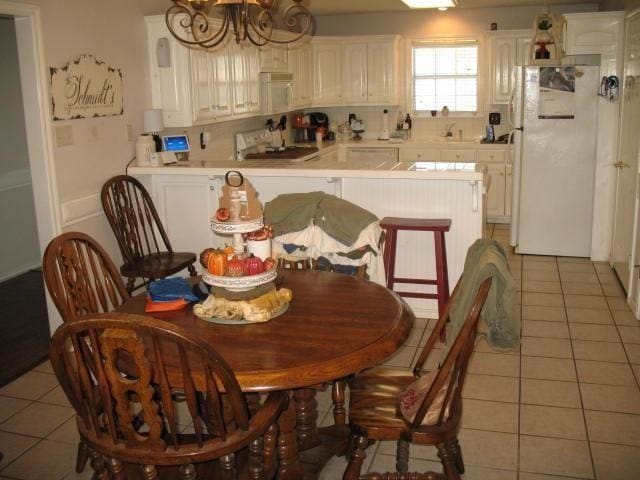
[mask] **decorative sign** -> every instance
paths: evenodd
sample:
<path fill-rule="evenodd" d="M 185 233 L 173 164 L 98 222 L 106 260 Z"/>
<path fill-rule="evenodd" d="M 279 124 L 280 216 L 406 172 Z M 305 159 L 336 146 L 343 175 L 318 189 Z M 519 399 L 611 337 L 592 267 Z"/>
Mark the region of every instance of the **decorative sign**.
<path fill-rule="evenodd" d="M 569 66 L 564 67 L 541 67 L 539 75 L 539 100 L 538 119 L 574 119 L 575 111 L 575 78 L 581 74 L 576 71 L 575 67 Z"/>
<path fill-rule="evenodd" d="M 120 69 L 111 68 L 91 55 L 82 55 L 81 57 L 61 68 L 50 68 L 53 120 L 55 121 L 106 116 L 123 115 L 122 76 Z"/>

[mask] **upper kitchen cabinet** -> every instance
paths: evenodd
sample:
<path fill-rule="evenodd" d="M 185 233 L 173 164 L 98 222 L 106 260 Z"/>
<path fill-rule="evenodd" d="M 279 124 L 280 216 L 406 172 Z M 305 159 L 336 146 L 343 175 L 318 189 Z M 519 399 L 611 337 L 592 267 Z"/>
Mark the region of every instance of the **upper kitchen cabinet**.
<path fill-rule="evenodd" d="M 566 23 L 564 44 L 566 55 L 597 54 L 607 54 L 615 56 L 623 44 L 624 12 L 592 12 L 586 13 L 565 14 Z"/>
<path fill-rule="evenodd" d="M 313 72 L 314 82 L 313 105 L 322 106 L 373 104 L 378 105 L 397 104 L 399 97 L 399 86 L 400 39 L 396 36 L 387 36 L 383 37 L 328 37 L 313 39 Z"/>
<path fill-rule="evenodd" d="M 230 65 L 228 61 L 228 54 L 227 47 L 213 52 L 209 52 L 199 49 L 189 49 L 192 86 L 193 116 L 194 123 L 223 119 L 231 116 L 233 112 Z"/>
<path fill-rule="evenodd" d="M 233 98 L 233 110 L 234 114 L 259 114 L 261 110 L 260 107 L 260 87 L 259 83 L 260 63 L 260 54 L 258 49 L 252 45 L 230 42 L 227 48 L 231 65 L 231 69 L 233 76 L 232 88 Z"/>
<path fill-rule="evenodd" d="M 289 67 L 288 52 L 287 44 L 276 44 L 270 43 L 260 48 L 260 72 L 287 72 Z M 278 34 L 278 32 L 274 32 L 274 38 L 277 40 L 282 40 L 285 38 L 285 34 Z"/>
<path fill-rule="evenodd" d="M 510 96 L 514 86 L 515 76 L 515 67 L 525 65 L 529 56 L 531 39 L 533 34 L 531 30 L 506 30 L 488 32 L 489 42 L 490 70 L 490 103 L 494 105 L 497 104 L 505 104 L 509 103 Z"/>
<path fill-rule="evenodd" d="M 293 44 L 289 46 L 288 57 L 288 62 L 289 72 L 293 74 L 294 81 L 292 87 L 292 102 L 291 104 L 294 109 L 310 107 L 312 104 L 313 66 L 313 56 L 312 47 L 309 42 L 302 42 Z"/>

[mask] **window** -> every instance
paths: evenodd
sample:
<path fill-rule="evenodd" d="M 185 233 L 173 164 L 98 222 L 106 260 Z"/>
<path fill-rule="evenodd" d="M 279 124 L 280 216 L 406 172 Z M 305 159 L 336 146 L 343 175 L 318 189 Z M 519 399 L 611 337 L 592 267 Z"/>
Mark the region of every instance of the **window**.
<path fill-rule="evenodd" d="M 412 51 L 413 79 L 412 83 L 413 99 L 412 105 L 415 112 L 425 112 L 431 110 L 440 110 L 446 105 L 450 111 L 467 112 L 476 112 L 478 102 L 478 44 L 474 41 L 462 41 L 449 43 L 429 42 L 413 43 Z"/>

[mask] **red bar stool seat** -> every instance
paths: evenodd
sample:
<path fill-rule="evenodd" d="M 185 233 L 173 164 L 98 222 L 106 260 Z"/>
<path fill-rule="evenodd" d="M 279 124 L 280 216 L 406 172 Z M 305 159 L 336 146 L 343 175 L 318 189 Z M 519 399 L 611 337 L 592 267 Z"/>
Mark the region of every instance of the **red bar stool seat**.
<path fill-rule="evenodd" d="M 445 232 L 449 232 L 451 225 L 451 219 L 425 219 L 390 217 L 384 217 L 379 225 L 386 230 L 386 238 L 384 250 L 384 259 L 387 287 L 392 291 L 395 283 L 415 284 L 436 286 L 436 293 L 400 292 L 395 292 L 404 297 L 437 299 L 439 313 L 441 317 L 449 298 L 449 288 L 445 241 Z M 395 268 L 397 248 L 397 234 L 398 230 L 412 231 L 433 232 L 434 236 L 435 249 L 436 279 L 429 279 L 403 278 L 395 276 Z"/>

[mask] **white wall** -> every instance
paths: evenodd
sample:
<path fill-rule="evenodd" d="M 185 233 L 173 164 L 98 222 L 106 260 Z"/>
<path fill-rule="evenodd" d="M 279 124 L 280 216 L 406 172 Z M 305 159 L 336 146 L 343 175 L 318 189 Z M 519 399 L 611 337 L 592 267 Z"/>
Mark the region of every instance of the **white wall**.
<path fill-rule="evenodd" d="M 3 139 L 0 143 L 0 223 L 3 227 L 3 233 L 0 238 L 0 281 L 13 277 L 39 265 L 40 261 L 36 223 L 28 156 L 17 50 L 15 26 L 11 18 L 0 18 L 0 58 L 2 58 L 2 69 L 0 73 L 0 131 Z"/>

